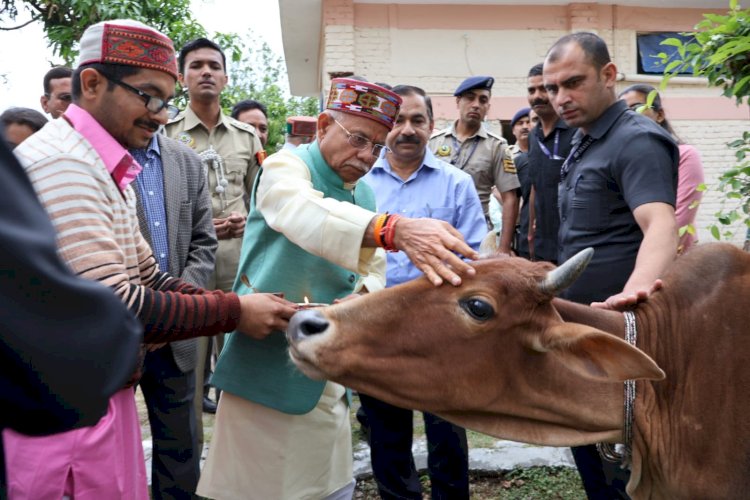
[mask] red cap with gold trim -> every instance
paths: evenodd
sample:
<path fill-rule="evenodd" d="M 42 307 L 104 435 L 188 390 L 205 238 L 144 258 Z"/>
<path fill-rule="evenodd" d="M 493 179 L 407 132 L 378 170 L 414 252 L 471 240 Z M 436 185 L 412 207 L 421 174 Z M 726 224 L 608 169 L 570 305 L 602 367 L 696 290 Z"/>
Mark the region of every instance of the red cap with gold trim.
<path fill-rule="evenodd" d="M 344 78 L 336 78 L 331 81 L 331 87 L 325 108 L 368 118 L 385 125 L 388 129 L 392 129 L 402 100 L 400 96 L 380 86 L 367 82 Z"/>

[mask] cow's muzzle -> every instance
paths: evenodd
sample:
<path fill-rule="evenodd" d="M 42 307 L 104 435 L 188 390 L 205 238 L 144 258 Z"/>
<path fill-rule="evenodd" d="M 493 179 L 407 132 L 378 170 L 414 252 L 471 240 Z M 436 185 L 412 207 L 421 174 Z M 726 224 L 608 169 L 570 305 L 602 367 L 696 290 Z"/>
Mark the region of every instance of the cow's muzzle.
<path fill-rule="evenodd" d="M 287 338 L 290 344 L 295 344 L 310 337 L 321 334 L 327 330 L 330 324 L 323 314 L 319 310 L 313 309 L 298 311 L 292 316 L 287 329 Z"/>

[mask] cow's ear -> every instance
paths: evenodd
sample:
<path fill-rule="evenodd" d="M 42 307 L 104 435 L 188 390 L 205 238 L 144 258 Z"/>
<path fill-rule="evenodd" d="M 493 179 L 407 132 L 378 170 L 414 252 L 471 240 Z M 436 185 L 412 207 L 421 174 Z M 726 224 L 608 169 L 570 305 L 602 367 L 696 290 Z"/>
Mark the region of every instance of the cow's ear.
<path fill-rule="evenodd" d="M 570 369 L 584 377 L 602 381 L 624 381 L 630 379 L 641 379 L 662 380 L 666 375 L 648 355 L 619 338 L 591 327 L 575 323 L 563 322 L 548 328 L 532 342 L 536 350 L 556 356 Z"/>

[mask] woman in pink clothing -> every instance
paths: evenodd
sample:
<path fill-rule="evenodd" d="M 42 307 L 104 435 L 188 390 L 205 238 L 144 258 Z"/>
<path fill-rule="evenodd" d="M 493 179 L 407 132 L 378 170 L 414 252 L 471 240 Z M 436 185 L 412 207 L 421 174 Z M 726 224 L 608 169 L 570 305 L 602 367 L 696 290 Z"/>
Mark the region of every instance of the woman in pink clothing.
<path fill-rule="evenodd" d="M 684 252 L 695 242 L 694 225 L 698 207 L 703 193 L 696 188 L 704 182 L 704 171 L 698 150 L 694 147 L 684 143 L 675 133 L 667 119 L 658 92 L 651 105 L 640 112 L 658 123 L 673 136 L 679 145 L 680 157 L 678 169 L 678 183 L 676 209 L 677 224 L 679 228 L 689 226 L 690 230 L 685 230 L 679 241 L 678 253 Z M 619 97 L 626 102 L 631 109 L 635 110 L 646 105 L 649 93 L 656 90 L 653 86 L 642 84 L 637 84 L 628 87 L 620 93 Z"/>

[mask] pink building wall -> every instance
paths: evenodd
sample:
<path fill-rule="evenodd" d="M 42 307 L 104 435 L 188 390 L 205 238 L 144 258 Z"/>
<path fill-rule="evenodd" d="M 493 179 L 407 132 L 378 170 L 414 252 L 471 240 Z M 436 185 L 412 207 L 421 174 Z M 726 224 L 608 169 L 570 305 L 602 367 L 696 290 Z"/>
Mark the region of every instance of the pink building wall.
<path fill-rule="evenodd" d="M 637 75 L 637 56 L 636 37 L 637 33 L 690 31 L 705 13 L 724 14 L 727 9 L 642 7 L 589 3 L 572 3 L 565 5 L 488 5 L 369 3 L 350 0 L 322 0 L 322 30 L 320 70 L 321 89 L 326 88 L 332 74 L 356 74 L 373 81 L 414 84 L 425 89 L 433 98 L 437 126 L 441 127 L 458 116 L 453 90 L 468 75 L 489 74 L 496 79 L 487 126 L 496 132 L 500 131 L 500 120 L 508 120 L 520 108 L 526 106 L 526 75 L 530 67 L 543 60 L 547 50 L 560 36 L 575 31 L 594 31 L 607 41 L 611 55 L 621 74 L 618 89 L 642 81 L 658 87 L 658 76 Z M 701 79 L 682 78 L 672 82 L 662 94 L 668 117 L 681 137 L 698 148 L 703 158 L 709 189 L 699 211 L 697 225 L 700 241 L 711 241 L 708 228 L 715 220 L 714 213 L 728 201 L 713 189 L 721 173 L 734 164 L 734 154 L 725 145 L 750 128 L 748 107 L 738 107 Z M 741 240 L 745 233 L 738 231 L 735 241 Z"/>

